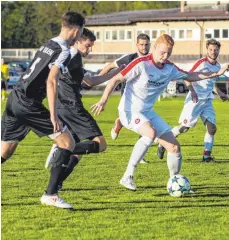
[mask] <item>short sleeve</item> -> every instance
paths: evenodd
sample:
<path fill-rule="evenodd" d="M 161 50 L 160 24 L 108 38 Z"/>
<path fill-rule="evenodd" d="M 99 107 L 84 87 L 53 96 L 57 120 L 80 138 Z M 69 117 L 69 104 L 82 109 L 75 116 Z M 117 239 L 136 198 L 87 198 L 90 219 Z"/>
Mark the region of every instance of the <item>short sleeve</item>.
<path fill-rule="evenodd" d="M 131 62 L 129 53 L 128 55 L 121 56 L 120 58 L 115 61 L 116 66 L 119 67 L 124 64 L 127 65 Z"/>
<path fill-rule="evenodd" d="M 140 75 L 142 71 L 141 67 L 142 69 L 142 63 L 140 58 L 138 58 L 134 60 L 125 67 L 121 72 L 121 73 L 127 81 L 130 80 L 134 79 L 135 78 L 139 75 Z"/>

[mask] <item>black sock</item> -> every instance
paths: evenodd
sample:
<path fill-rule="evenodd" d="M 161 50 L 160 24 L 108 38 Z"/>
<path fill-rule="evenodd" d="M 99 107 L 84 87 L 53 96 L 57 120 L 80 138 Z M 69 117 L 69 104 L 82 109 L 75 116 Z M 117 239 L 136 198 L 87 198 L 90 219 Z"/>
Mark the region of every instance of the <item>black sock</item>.
<path fill-rule="evenodd" d="M 71 157 L 72 152 L 66 149 L 63 149 L 58 147 L 58 149 L 55 154 L 55 161 L 50 171 L 51 174 L 48 186 L 46 192 L 47 195 L 52 195 L 57 193 L 57 191 L 58 185 L 70 160 L 70 155 Z"/>
<path fill-rule="evenodd" d="M 2 164 L 8 159 L 6 159 L 2 157 L 1 158 L 1 164 Z"/>
<path fill-rule="evenodd" d="M 93 141 L 89 140 L 91 141 L 88 141 L 76 143 L 75 147 L 73 151 L 73 154 L 79 154 L 77 155 L 86 154 L 95 153 L 99 153 L 99 146 L 100 146 L 99 142 Z"/>
<path fill-rule="evenodd" d="M 65 170 L 63 174 L 61 176 L 60 183 L 62 186 L 62 182 L 67 179 L 69 175 L 70 175 L 74 168 L 79 162 L 79 160 L 76 156 L 72 155 L 70 158 L 70 160 L 67 168 L 65 168 Z"/>

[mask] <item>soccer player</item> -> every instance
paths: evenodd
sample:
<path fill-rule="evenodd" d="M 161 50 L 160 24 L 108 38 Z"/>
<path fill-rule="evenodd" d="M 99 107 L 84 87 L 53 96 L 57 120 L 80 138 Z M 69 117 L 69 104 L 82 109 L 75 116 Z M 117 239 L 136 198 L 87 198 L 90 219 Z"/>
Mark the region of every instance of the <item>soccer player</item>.
<path fill-rule="evenodd" d="M 216 132 L 216 128 L 215 111 L 213 107 L 212 101 L 214 98 L 213 92 L 219 95 L 220 98 L 224 101 L 229 99 L 227 95 L 220 91 L 220 90 L 215 83 L 218 77 L 214 77 L 216 78 L 207 79 L 203 81 L 198 81 L 193 83 L 187 82 L 186 83 L 190 91 L 187 95 L 183 109 L 180 116 L 179 123 L 180 125 L 174 127 L 172 130 L 173 135 L 177 137 L 181 134 L 187 132 L 191 128 L 195 127 L 200 116 L 203 123 L 206 127 L 206 132 L 204 138 L 204 150 L 203 155 L 202 162 L 215 162 L 211 154 L 212 149 L 214 142 L 214 136 Z M 220 65 L 217 61 L 221 46 L 220 42 L 214 39 L 209 39 L 206 44 L 207 53 L 206 57 L 199 59 L 194 65 L 190 72 L 205 72 L 210 71 L 215 72 L 220 69 Z M 165 148 L 159 144 L 157 153 L 159 158 L 163 159 Z M 199 102 L 193 102 L 191 99 L 191 94 L 194 90 L 197 94 Z"/>
<path fill-rule="evenodd" d="M 124 55 L 118 59 L 113 62 L 109 64 L 101 71 L 99 75 L 102 75 L 110 71 L 111 69 L 119 67 L 123 64 L 127 65 L 135 59 L 139 57 L 145 56 L 149 54 L 151 44 L 150 43 L 150 39 L 148 35 L 143 33 L 138 35 L 137 40 L 136 46 L 137 48 L 137 52 L 129 54 Z M 118 138 L 119 133 L 123 126 L 122 125 L 119 118 L 118 117 L 115 121 L 114 126 L 111 131 L 111 137 L 114 141 L 115 140 Z M 124 89 L 126 84 L 122 82 L 121 87 L 121 96 L 123 95 Z"/>
<path fill-rule="evenodd" d="M 53 38 L 40 47 L 28 68 L 21 77 L 19 83 L 16 87 L 10 94 L 7 101 L 5 110 L 2 117 L 2 127 L 1 132 L 2 140 L 1 145 L 2 149 L 1 156 L 1 162 L 3 163 L 11 157 L 16 149 L 19 142 L 23 140 L 29 132 L 31 130 L 36 133 L 39 137 L 48 136 L 55 141 L 58 146 L 53 166 L 51 170 L 50 180 L 45 194 L 41 198 L 41 203 L 61 208 L 72 208 L 72 206 L 64 201 L 57 193 L 57 189 L 59 181 L 69 160 L 75 145 L 74 140 L 69 130 L 62 124 L 57 115 L 57 90 L 58 82 L 61 71 L 64 71 L 71 57 L 69 48 L 79 37 L 82 33 L 85 22 L 84 17 L 77 13 L 72 11 L 67 11 L 62 17 L 62 23 L 60 35 Z M 49 110 L 42 104 L 42 100 L 47 96 L 48 98 Z"/>
<path fill-rule="evenodd" d="M 180 172 L 182 156 L 179 143 L 178 142 L 170 130 L 170 126 L 158 115 L 154 111 L 152 108 L 159 95 L 167 86 L 170 81 L 176 79 L 185 79 L 188 81 L 197 81 L 218 76 L 222 74 L 228 69 L 228 64 L 222 69 L 215 73 L 209 72 L 186 72 L 178 68 L 172 63 L 168 61 L 173 49 L 174 43 L 173 38 L 166 34 L 162 34 L 156 41 L 152 54 L 142 57 L 140 57 L 131 62 L 126 68 L 110 80 L 99 102 L 98 102 L 91 107 L 92 111 L 96 115 L 103 111 L 109 96 L 117 84 L 126 80 L 126 87 L 118 108 L 120 120 L 123 126 L 130 130 L 134 131 L 142 136 L 136 143 L 133 150 L 125 173 L 119 183 L 130 190 L 136 190 L 136 186 L 133 180 L 134 173 L 137 166 L 153 142 L 155 138 L 158 138 L 158 142 L 168 151 L 167 158 L 167 163 L 170 175 L 172 176 Z"/>
<path fill-rule="evenodd" d="M 71 49 L 72 58 L 67 67 L 67 71 L 61 75 L 58 90 L 58 116 L 68 127 L 71 131 L 74 137 L 76 143 L 75 148 L 78 149 L 82 149 L 81 154 L 97 153 L 105 151 L 106 147 L 106 141 L 97 123 L 84 107 L 82 101 L 80 92 L 82 88 L 89 89 L 94 86 L 102 83 L 110 79 L 119 72 L 123 68 L 122 66 L 114 71 L 102 76 L 97 76 L 91 77 L 83 67 L 82 58 L 87 56 L 92 50 L 92 48 L 96 39 L 95 35 L 88 29 L 84 28 L 83 33 L 80 38 Z M 62 183 L 70 174 L 81 158 L 81 155 L 72 155 L 69 163 L 59 185 L 60 190 L 62 187 Z M 47 168 L 52 164 L 57 148 L 55 144 L 51 150 L 46 162 L 45 168 Z"/>

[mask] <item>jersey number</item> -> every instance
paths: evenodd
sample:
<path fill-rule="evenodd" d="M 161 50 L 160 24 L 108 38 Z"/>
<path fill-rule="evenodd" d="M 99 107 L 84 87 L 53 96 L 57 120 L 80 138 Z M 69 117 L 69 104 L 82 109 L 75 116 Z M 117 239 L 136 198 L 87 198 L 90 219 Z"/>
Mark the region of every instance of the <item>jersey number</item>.
<path fill-rule="evenodd" d="M 31 71 L 27 74 L 23 76 L 23 79 L 27 79 L 33 72 L 35 69 L 36 65 L 40 62 L 41 58 L 38 57 L 33 63 L 30 68 Z"/>

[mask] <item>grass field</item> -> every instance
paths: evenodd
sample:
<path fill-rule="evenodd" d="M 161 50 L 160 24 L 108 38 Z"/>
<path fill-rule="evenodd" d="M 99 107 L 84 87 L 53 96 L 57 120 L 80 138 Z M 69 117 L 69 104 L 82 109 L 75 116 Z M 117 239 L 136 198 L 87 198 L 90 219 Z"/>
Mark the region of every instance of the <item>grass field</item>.
<path fill-rule="evenodd" d="M 174 198 L 168 195 L 166 188 L 168 173 L 166 160 L 159 160 L 156 155 L 156 145 L 152 146 L 146 156 L 150 163 L 148 165 L 140 164 L 136 172 L 135 182 L 137 186 L 137 192 L 128 191 L 118 184 L 125 170 L 128 159 L 138 136 L 130 131 L 123 129 L 118 140 L 112 141 L 110 137 L 110 130 L 116 117 L 119 96 L 112 96 L 103 114 L 96 118 L 108 142 L 107 152 L 96 155 L 89 155 L 84 157 L 64 185 L 64 191 L 59 194 L 68 202 L 74 205 L 75 210 L 71 211 L 42 206 L 39 200 L 47 184 L 49 173 L 44 167 L 45 160 L 50 149 L 52 142 L 47 138 L 40 139 L 32 133 L 21 143 L 12 159 L 2 166 L 2 240 L 17 240 L 38 239 L 50 240 L 54 239 L 69 240 L 136 240 L 148 240 L 152 239 L 163 240 L 229 240 L 229 102 L 223 103 L 218 100 L 214 101 L 217 117 L 218 130 L 215 139 L 215 146 L 212 152 L 218 162 L 214 163 L 200 163 L 202 156 L 205 130 L 200 121 L 194 129 L 179 137 L 182 148 L 183 156 L 182 174 L 188 177 L 196 194 L 180 198 Z M 156 103 L 155 110 L 169 123 L 174 126 L 177 122 L 183 104 L 184 98 L 168 99 Z M 87 108 L 98 100 L 100 96 L 85 96 L 84 103 Z M 4 104 L 2 104 L 2 112 L 4 109 Z"/>

